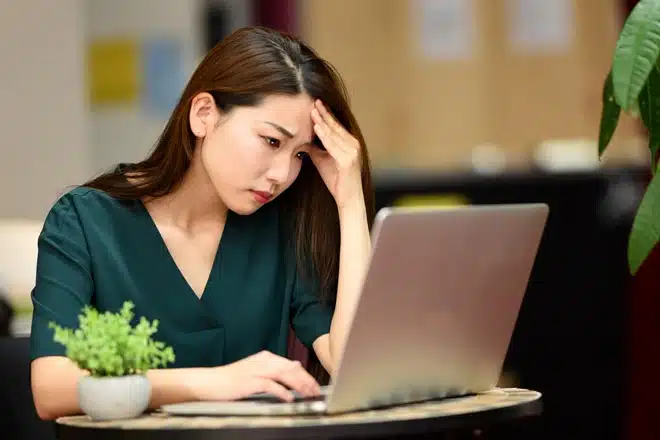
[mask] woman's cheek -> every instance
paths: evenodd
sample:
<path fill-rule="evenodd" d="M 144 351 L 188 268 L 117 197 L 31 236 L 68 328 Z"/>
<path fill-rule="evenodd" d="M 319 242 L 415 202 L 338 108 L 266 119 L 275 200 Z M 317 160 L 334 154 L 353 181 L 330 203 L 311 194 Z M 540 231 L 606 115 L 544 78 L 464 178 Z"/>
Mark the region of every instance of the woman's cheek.
<path fill-rule="evenodd" d="M 294 158 L 292 163 L 290 167 L 290 170 L 288 179 L 287 184 L 287 188 L 295 181 L 300 173 L 302 166 L 302 160 L 298 159 L 299 158 Z"/>

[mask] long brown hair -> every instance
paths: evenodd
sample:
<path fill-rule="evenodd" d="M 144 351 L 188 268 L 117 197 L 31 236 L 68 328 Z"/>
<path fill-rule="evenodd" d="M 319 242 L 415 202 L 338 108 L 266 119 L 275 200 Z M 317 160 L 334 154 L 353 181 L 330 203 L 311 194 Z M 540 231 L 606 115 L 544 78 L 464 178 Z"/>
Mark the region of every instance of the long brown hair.
<path fill-rule="evenodd" d="M 151 154 L 143 161 L 109 171 L 83 185 L 104 191 L 117 198 L 133 200 L 163 196 L 171 192 L 179 186 L 190 165 L 197 139 L 190 129 L 189 118 L 192 100 L 198 93 L 207 92 L 211 94 L 222 111 L 229 112 L 233 107 L 258 105 L 264 97 L 274 94 L 296 95 L 304 92 L 314 99 L 321 99 L 339 121 L 361 144 L 362 183 L 370 228 L 374 217 L 374 204 L 370 165 L 364 138 L 349 105 L 346 89 L 339 75 L 330 63 L 324 60 L 310 47 L 298 38 L 263 27 L 247 27 L 235 31 L 220 42 L 207 54 L 191 77 Z M 307 162 L 291 187 L 279 197 L 286 208 L 282 210 L 291 216 L 298 269 L 304 275 L 311 275 L 318 282 L 322 302 L 333 303 L 336 296 L 339 261 L 340 234 L 336 204 L 313 165 Z M 127 175 L 136 177 L 129 182 Z"/>

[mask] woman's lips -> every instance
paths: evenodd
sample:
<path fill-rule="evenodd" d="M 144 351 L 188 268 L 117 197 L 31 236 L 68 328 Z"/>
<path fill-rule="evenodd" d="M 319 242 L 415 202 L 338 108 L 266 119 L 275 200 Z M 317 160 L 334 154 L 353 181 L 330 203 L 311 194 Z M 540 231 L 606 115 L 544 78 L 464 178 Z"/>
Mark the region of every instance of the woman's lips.
<path fill-rule="evenodd" d="M 255 191 L 253 190 L 252 192 L 255 198 L 259 203 L 264 204 L 268 202 L 272 197 L 272 193 L 261 191 Z"/>

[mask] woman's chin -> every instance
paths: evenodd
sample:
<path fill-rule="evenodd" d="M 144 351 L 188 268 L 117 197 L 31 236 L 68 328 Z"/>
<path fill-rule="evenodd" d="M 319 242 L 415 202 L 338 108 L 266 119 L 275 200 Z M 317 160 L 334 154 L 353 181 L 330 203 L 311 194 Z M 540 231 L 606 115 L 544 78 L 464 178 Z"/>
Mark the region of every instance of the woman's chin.
<path fill-rule="evenodd" d="M 228 205 L 228 208 L 235 213 L 239 215 L 250 215 L 254 213 L 264 205 L 259 203 L 253 200 L 248 199 L 246 200 L 240 200 Z"/>
<path fill-rule="evenodd" d="M 243 208 L 245 209 L 231 209 L 234 213 L 240 215 L 245 216 L 253 214 L 259 209 L 257 208 L 249 209 Z"/>
<path fill-rule="evenodd" d="M 254 213 L 264 206 L 272 202 L 275 197 L 265 200 L 257 195 L 252 191 L 246 191 L 232 194 L 232 197 L 225 198 L 224 202 L 228 209 L 239 215 L 249 215 Z"/>

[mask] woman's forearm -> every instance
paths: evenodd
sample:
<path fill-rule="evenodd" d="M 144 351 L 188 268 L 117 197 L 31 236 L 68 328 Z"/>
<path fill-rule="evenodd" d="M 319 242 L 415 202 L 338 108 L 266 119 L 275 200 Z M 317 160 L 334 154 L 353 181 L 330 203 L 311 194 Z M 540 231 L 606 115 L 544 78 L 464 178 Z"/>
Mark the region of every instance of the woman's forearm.
<path fill-rule="evenodd" d="M 39 417 L 45 420 L 53 420 L 64 416 L 81 414 L 77 388 L 79 380 L 88 374 L 65 357 L 49 357 L 35 360 L 32 366 L 32 387 L 35 406 Z M 157 408 L 165 404 L 196 400 L 196 390 L 201 386 L 205 376 L 204 372 L 208 370 L 204 368 L 191 368 L 187 369 L 161 369 L 148 371 L 147 376 L 151 384 L 152 392 L 149 408 Z"/>
<path fill-rule="evenodd" d="M 332 370 L 336 371 L 339 356 L 343 349 L 351 319 L 355 310 L 371 255 L 371 240 L 366 211 L 364 202 L 360 200 L 353 205 L 340 209 L 339 214 L 341 239 L 339 265 L 337 300 L 330 331 L 330 347 Z"/>
<path fill-rule="evenodd" d="M 33 361 L 31 367 L 31 384 L 34 403 L 37 414 L 42 420 L 54 420 L 59 417 L 81 413 L 78 396 L 77 385 L 80 379 L 88 374 L 84 371 L 77 367 L 73 362 L 66 358 L 57 356 L 40 358 Z"/>
<path fill-rule="evenodd" d="M 209 368 L 187 368 L 183 369 L 157 369 L 148 371 L 147 376 L 152 386 L 152 392 L 150 404 L 150 408 L 157 408 L 163 405 L 196 400 L 199 398 L 197 391 L 206 384 L 203 383 Z"/>

